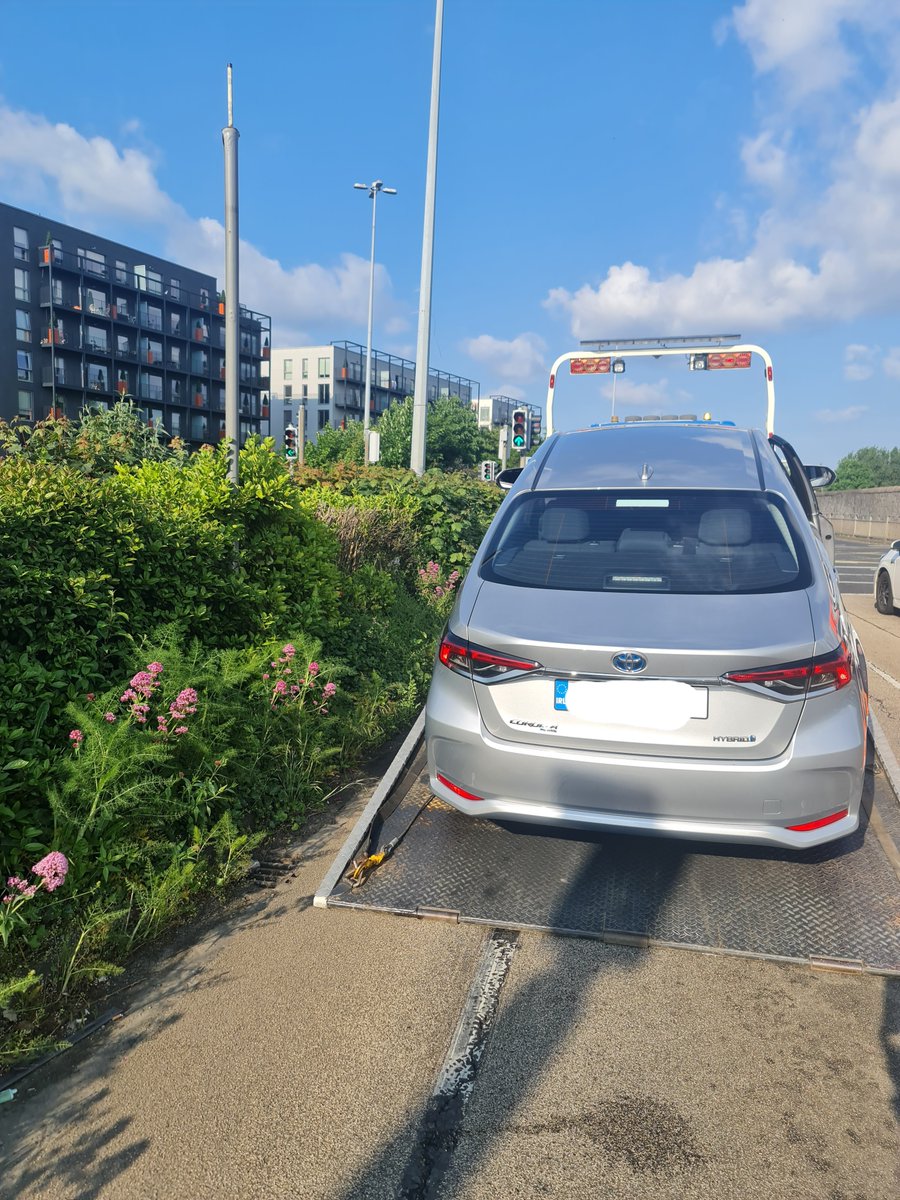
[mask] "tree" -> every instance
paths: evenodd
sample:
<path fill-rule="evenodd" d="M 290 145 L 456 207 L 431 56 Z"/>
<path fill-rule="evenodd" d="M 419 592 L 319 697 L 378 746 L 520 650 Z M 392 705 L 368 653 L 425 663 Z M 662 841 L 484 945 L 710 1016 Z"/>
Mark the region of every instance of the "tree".
<path fill-rule="evenodd" d="M 319 431 L 316 442 L 307 444 L 305 451 L 305 461 L 308 466 L 323 468 L 342 462 L 363 464 L 363 425 L 361 421 L 350 421 L 345 429 L 326 427 Z"/>
<path fill-rule="evenodd" d="M 890 486 L 900 486 L 900 448 L 887 449 L 879 447 L 864 447 L 840 459 L 836 471 L 836 478 L 830 490 L 843 490 Z"/>
<path fill-rule="evenodd" d="M 426 467 L 450 471 L 474 466 L 483 454 L 485 441 L 479 428 L 476 414 L 455 397 L 442 397 L 428 405 L 426 431 Z M 408 467 L 410 462 L 413 412 L 413 398 L 408 396 L 404 401 L 392 404 L 382 416 L 377 426 L 381 437 L 381 464 L 387 467 Z"/>

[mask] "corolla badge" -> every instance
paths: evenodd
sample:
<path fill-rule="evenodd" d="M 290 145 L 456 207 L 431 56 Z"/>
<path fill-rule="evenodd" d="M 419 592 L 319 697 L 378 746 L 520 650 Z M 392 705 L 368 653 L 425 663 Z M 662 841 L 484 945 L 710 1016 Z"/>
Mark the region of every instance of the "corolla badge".
<path fill-rule="evenodd" d="M 647 659 L 642 655 L 635 652 L 623 652 L 616 655 L 612 658 L 612 662 L 615 669 L 621 672 L 633 674 L 643 671 L 647 665 Z"/>

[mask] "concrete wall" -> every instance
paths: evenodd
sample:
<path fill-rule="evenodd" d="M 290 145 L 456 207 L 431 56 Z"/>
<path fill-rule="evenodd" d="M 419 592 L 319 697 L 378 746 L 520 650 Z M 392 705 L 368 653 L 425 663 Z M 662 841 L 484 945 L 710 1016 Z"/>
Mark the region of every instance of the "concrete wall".
<path fill-rule="evenodd" d="M 832 492 L 816 492 L 821 512 L 834 524 L 836 535 L 864 537 L 887 543 L 900 538 L 900 486 Z"/>

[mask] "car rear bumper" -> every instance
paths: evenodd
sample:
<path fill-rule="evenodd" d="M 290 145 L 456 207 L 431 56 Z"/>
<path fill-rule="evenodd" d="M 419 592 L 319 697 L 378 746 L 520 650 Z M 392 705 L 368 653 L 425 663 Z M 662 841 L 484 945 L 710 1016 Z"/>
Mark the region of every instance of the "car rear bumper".
<path fill-rule="evenodd" d="M 454 679 L 447 690 L 433 686 L 426 712 L 426 739 L 431 787 L 436 795 L 467 815 L 579 828 L 606 828 L 635 833 L 803 849 L 842 838 L 857 829 L 864 774 L 865 730 L 861 717 L 856 729 L 843 708 L 822 705 L 816 720 L 801 724 L 787 751 L 775 759 L 751 761 L 656 758 L 565 749 L 497 739 L 486 730 L 475 708 Z M 847 816 L 814 830 L 798 831 L 786 827 L 815 821 L 844 809 Z M 439 781 L 438 774 L 482 800 L 466 800 Z"/>

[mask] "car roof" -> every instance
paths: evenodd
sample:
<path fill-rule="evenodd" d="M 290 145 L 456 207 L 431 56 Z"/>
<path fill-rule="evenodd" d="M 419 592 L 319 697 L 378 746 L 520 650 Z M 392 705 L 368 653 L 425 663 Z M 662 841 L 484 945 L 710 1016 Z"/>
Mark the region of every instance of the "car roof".
<path fill-rule="evenodd" d="M 710 423 L 632 422 L 556 434 L 548 446 L 531 487 L 540 490 L 607 487 L 698 488 L 761 490 L 764 486 L 759 444 L 766 445 L 762 434 L 757 431 Z"/>

